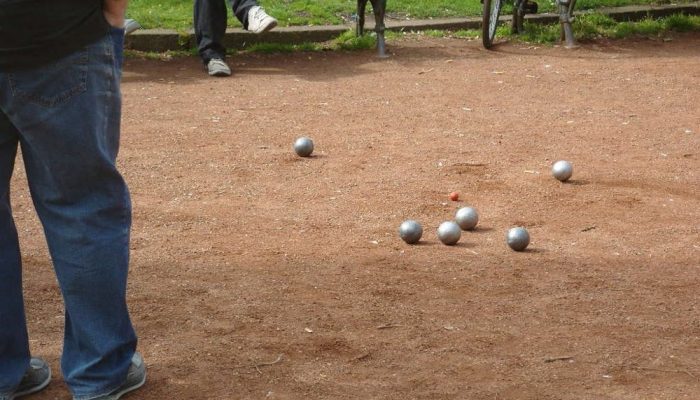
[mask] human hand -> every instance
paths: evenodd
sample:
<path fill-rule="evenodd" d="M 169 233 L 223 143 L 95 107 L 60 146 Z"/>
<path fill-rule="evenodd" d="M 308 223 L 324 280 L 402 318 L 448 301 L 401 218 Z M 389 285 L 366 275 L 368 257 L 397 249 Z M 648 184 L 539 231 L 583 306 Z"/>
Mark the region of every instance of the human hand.
<path fill-rule="evenodd" d="M 103 12 L 106 20 L 111 26 L 119 28 L 123 28 L 125 20 L 125 14 L 128 2 L 128 0 L 103 0 Z"/>

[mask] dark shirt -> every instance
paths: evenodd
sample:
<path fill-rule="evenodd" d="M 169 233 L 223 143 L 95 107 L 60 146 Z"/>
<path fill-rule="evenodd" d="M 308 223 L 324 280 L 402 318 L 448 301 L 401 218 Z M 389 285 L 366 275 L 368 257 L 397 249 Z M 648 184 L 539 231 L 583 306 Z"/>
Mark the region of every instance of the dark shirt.
<path fill-rule="evenodd" d="M 8 71 L 38 67 L 67 55 L 97 40 L 108 32 L 109 27 L 102 10 L 102 0 L 0 0 L 0 71 Z"/>

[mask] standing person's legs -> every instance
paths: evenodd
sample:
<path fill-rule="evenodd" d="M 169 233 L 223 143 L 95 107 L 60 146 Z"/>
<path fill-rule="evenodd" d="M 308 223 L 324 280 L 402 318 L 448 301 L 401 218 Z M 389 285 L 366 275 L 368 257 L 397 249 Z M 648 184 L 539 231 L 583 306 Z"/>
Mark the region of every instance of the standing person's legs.
<path fill-rule="evenodd" d="M 194 26 L 197 44 L 198 52 L 205 65 L 212 59 L 219 59 L 224 60 L 226 51 L 222 43 L 223 38 L 225 34 L 227 18 L 227 12 L 225 0 L 195 0 L 194 5 Z"/>
<path fill-rule="evenodd" d="M 16 130 L 1 108 L 0 110 L 0 395 L 11 392 L 18 385 L 29 365 L 30 356 L 23 302 L 20 251 L 17 233 L 13 220 L 10 202 L 10 183 L 17 151 L 18 139 Z M 5 90 L 0 90 L 0 96 L 5 97 L 11 94 Z"/>
<path fill-rule="evenodd" d="M 121 98 L 119 88 L 120 71 L 115 60 L 115 42 L 107 35 L 94 44 L 47 66 L 11 74 L 0 73 L 0 109 L 5 111 L 18 133 L 33 201 L 43 226 L 65 304 L 65 332 L 62 365 L 64 377 L 76 399 L 90 399 L 114 390 L 124 383 L 134 355 L 137 341 L 126 306 L 126 293 L 131 215 L 128 190 L 115 165 L 119 144 Z"/>

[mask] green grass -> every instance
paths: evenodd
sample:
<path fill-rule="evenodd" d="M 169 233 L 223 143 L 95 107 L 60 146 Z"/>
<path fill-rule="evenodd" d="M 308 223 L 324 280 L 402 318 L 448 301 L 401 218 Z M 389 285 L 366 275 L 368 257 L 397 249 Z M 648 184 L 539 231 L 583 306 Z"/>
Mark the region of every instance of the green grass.
<path fill-rule="evenodd" d="M 180 0 L 130 0 L 127 15 L 127 17 L 136 19 L 143 27 L 148 29 L 157 28 L 164 28 L 175 29 L 179 31 L 188 31 L 192 26 L 193 2 Z"/>
<path fill-rule="evenodd" d="M 617 22 L 607 16 L 600 14 L 585 14 L 577 17 L 573 25 L 574 33 L 577 40 L 582 41 L 603 38 L 610 38 L 619 39 L 633 36 L 656 37 L 672 32 L 700 31 L 700 16 L 689 16 L 679 14 L 659 19 L 646 19 L 636 22 Z M 524 34 L 517 36 L 519 40 L 534 43 L 557 43 L 560 38 L 560 24 L 541 25 L 526 23 Z"/>
<path fill-rule="evenodd" d="M 648 18 L 638 22 L 617 22 L 608 16 L 601 14 L 592 13 L 578 16 L 573 25 L 576 40 L 583 41 L 604 38 L 620 39 L 630 37 L 662 37 L 672 32 L 682 32 L 695 31 L 700 32 L 700 16 L 691 16 L 679 14 L 659 19 Z M 497 31 L 497 37 L 537 44 L 552 44 L 560 42 L 560 24 L 543 25 L 525 22 L 525 33 L 518 35 L 511 34 L 509 24 L 500 24 Z M 433 37 L 444 37 L 476 39 L 481 37 L 481 30 L 464 30 L 452 31 L 431 30 L 415 33 L 387 32 L 387 39 L 397 39 L 403 36 L 416 34 Z"/>
<path fill-rule="evenodd" d="M 335 39 L 324 43 L 306 42 L 295 44 L 273 43 L 256 43 L 248 45 L 244 50 L 228 49 L 227 53 L 231 55 L 248 52 L 265 53 L 317 52 L 342 50 L 351 51 L 374 49 L 376 46 L 376 35 L 371 32 L 362 37 L 356 37 L 354 30 L 348 30 L 340 35 Z M 193 48 L 189 50 L 167 51 L 162 53 L 156 52 L 148 52 L 125 49 L 125 56 L 132 58 L 140 58 L 144 59 L 166 61 L 175 58 L 182 57 L 197 56 L 197 50 Z M 401 34 L 394 34 L 393 37 L 396 38 Z M 388 31 L 388 38 L 391 33 Z"/>
<path fill-rule="evenodd" d="M 303 51 L 310 52 L 314 52 L 324 50 L 324 46 L 318 43 L 305 42 L 298 44 L 265 43 L 259 43 L 253 44 L 247 47 L 246 50 L 251 52 L 266 53 L 287 53 Z"/>
<path fill-rule="evenodd" d="M 620 39 L 634 36 L 649 37 L 661 37 L 671 32 L 686 32 L 693 31 L 700 32 L 700 16 L 690 16 L 679 14 L 659 19 L 648 18 L 638 22 L 617 22 L 611 18 L 601 14 L 592 13 L 578 16 L 573 25 L 576 40 L 583 41 L 604 38 Z M 326 43 L 314 43 L 308 42 L 297 44 L 259 43 L 250 45 L 240 52 L 285 53 L 302 51 L 307 52 L 316 52 L 334 50 L 343 50 L 352 51 L 374 49 L 376 45 L 376 35 L 370 33 L 362 37 L 356 37 L 354 30 L 348 30 L 335 39 Z M 525 33 L 518 35 L 511 34 L 509 25 L 503 24 L 498 27 L 497 37 L 537 44 L 552 44 L 560 41 L 560 24 L 545 25 L 525 23 Z M 419 35 L 431 37 L 449 37 L 471 39 L 480 38 L 481 30 L 462 30 L 454 31 L 428 30 L 419 32 L 404 32 L 388 31 L 385 36 L 389 40 L 395 40 L 408 35 Z M 196 48 L 188 51 L 170 51 L 161 53 L 126 50 L 126 55 L 130 57 L 163 60 L 179 57 L 196 55 Z M 235 54 L 240 51 L 230 50 L 229 53 Z"/>
<path fill-rule="evenodd" d="M 269 13 L 277 18 L 282 26 L 301 25 L 317 25 L 340 24 L 351 21 L 356 11 L 356 0 L 259 0 Z M 182 32 L 189 31 L 192 27 L 193 0 L 130 0 L 128 16 L 137 20 L 145 28 L 162 28 L 175 29 Z M 418 19 L 428 18 L 481 16 L 481 7 L 480 0 L 387 0 L 387 12 L 390 17 Z M 662 4 L 671 2 L 671 0 L 578 0 L 577 10 L 637 4 Z M 554 11 L 554 4 L 549 0 L 539 0 L 540 11 Z M 229 26 L 240 26 L 229 10 Z M 689 0 L 680 0 L 675 3 L 691 2 Z M 371 4 L 366 12 L 371 12 Z"/>
<path fill-rule="evenodd" d="M 151 60 L 168 61 L 174 58 L 197 56 L 196 48 L 188 51 L 182 50 L 175 51 L 157 52 L 149 52 L 133 50 L 129 49 L 124 49 L 124 55 L 128 58 L 139 58 Z"/>
<path fill-rule="evenodd" d="M 376 37 L 374 33 L 370 33 L 360 37 L 357 37 L 354 30 L 348 30 L 333 41 L 335 48 L 343 50 L 361 50 L 373 48 L 376 46 Z"/>
<path fill-rule="evenodd" d="M 284 53 L 301 51 L 310 52 L 314 52 L 334 50 L 346 50 L 351 51 L 373 49 L 376 45 L 376 36 L 372 33 L 357 38 L 353 30 L 348 30 L 340 35 L 334 40 L 324 43 L 314 43 L 308 42 L 297 44 L 259 43 L 248 46 L 244 51 L 267 53 Z"/>

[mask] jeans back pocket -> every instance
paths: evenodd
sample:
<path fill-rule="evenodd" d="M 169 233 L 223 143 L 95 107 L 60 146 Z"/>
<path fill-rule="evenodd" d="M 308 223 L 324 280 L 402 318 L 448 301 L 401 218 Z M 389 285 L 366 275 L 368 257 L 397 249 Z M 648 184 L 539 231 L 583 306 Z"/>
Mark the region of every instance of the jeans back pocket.
<path fill-rule="evenodd" d="M 46 107 L 54 107 L 64 103 L 74 96 L 87 91 L 88 63 L 88 49 L 84 48 L 49 64 L 33 69 L 8 74 L 11 91 L 16 100 L 37 104 Z"/>

